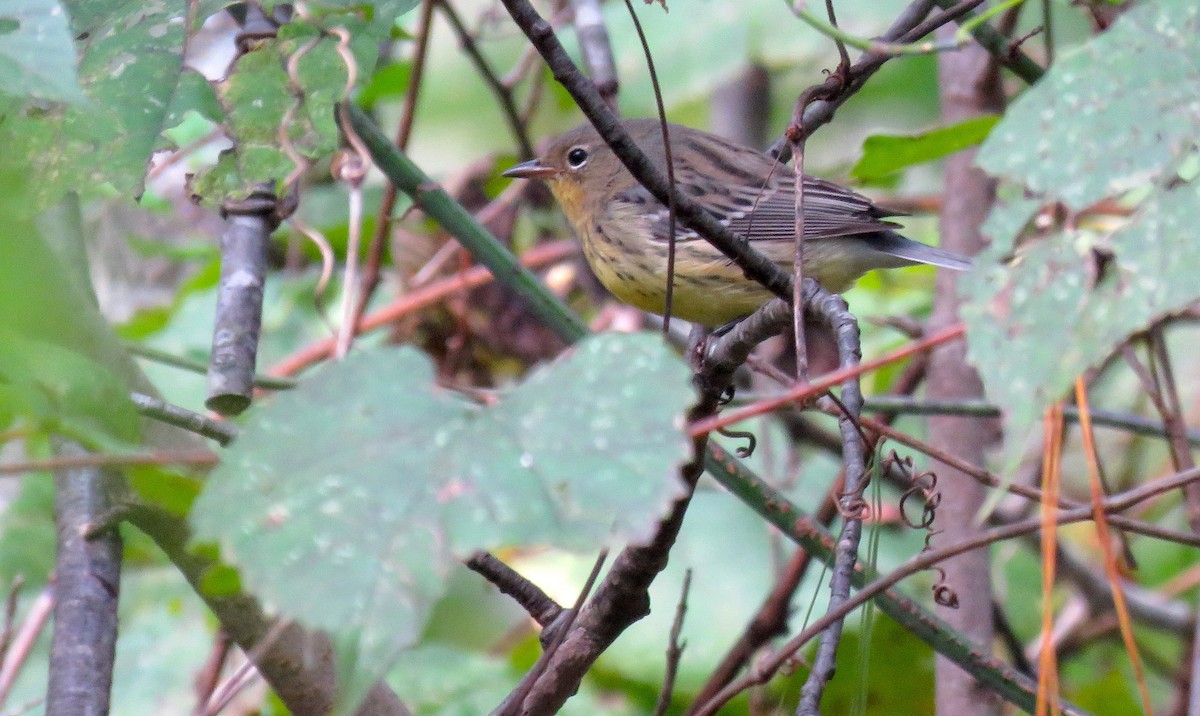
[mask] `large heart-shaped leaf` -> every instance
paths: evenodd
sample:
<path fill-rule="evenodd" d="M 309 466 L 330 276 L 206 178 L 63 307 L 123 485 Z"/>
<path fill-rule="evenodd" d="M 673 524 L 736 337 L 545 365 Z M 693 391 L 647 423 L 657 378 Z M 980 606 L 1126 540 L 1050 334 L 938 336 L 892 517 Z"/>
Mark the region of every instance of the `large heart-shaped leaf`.
<path fill-rule="evenodd" d="M 1018 181 L 1033 191 L 1080 209 L 1099 200 L 1141 186 L 1168 170 L 1195 144 L 1200 123 L 1200 4 L 1187 0 L 1161 0 L 1136 4 L 1107 32 L 1056 61 L 1048 75 L 1016 101 L 982 147 L 978 161 L 989 172 Z"/>
<path fill-rule="evenodd" d="M 198 539 L 217 541 L 251 590 L 286 616 L 333 633 L 351 690 L 370 685 L 420 633 L 432 603 L 440 594 L 450 560 L 477 549 L 521 545 L 551 545 L 583 549 L 644 534 L 682 488 L 676 472 L 691 450 L 683 415 L 693 397 L 688 370 L 657 335 L 601 335 L 580 343 L 568 357 L 539 371 L 495 405 L 481 407 L 435 385 L 433 368 L 424 355 L 410 348 L 362 353 L 327 369 L 258 411 L 207 484 L 192 513 Z"/>
<path fill-rule="evenodd" d="M 1123 340 L 1162 316 L 1200 298 L 1200 287 L 1191 268 L 1198 259 L 1194 228 L 1200 220 L 1200 183 L 1194 154 L 1200 123 L 1200 5 L 1179 0 L 1139 2 L 1106 32 L 1055 63 L 1044 79 L 1022 96 L 995 127 L 979 152 L 979 164 L 1002 179 L 1014 198 L 997 203 L 984 228 L 994 245 L 977 260 L 977 270 L 963 283 L 970 358 L 979 368 L 989 396 L 1003 407 L 1010 435 L 1025 435 L 1047 405 L 1061 398 L 1076 376 L 1105 359 Z M 1128 200 L 1139 197 L 1132 218 L 1086 218 L 1060 226 L 1042 226 L 1030 237 L 1025 230 L 1039 207 L 1058 201 L 1078 210 L 1108 196 Z M 1021 449 L 1014 439 L 1012 457 Z"/>

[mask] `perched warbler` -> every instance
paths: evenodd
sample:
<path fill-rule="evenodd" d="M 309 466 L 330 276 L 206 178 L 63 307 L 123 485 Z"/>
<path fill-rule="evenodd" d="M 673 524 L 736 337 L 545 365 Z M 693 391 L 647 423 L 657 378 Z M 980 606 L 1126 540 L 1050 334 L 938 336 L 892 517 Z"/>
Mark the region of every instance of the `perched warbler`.
<path fill-rule="evenodd" d="M 659 315 L 665 312 L 669 210 L 638 183 L 590 125 L 583 125 L 559 137 L 541 157 L 505 170 L 504 176 L 545 180 L 582 243 L 585 257 L 602 284 L 620 300 Z M 669 133 L 676 186 L 785 270 L 792 271 L 795 243 L 794 173 L 765 154 L 702 131 L 672 124 Z M 868 270 L 926 264 L 963 271 L 971 265 L 965 257 L 907 239 L 891 229 L 898 225 L 882 218 L 898 214 L 878 208 L 868 198 L 834 183 L 804 176 L 804 272 L 832 291 L 843 292 Z M 677 224 L 672 315 L 714 328 L 751 313 L 773 296 L 768 290 L 743 274 L 742 270 L 695 232 Z M 622 126 L 665 175 L 666 161 L 660 124 L 654 119 L 625 119 Z"/>

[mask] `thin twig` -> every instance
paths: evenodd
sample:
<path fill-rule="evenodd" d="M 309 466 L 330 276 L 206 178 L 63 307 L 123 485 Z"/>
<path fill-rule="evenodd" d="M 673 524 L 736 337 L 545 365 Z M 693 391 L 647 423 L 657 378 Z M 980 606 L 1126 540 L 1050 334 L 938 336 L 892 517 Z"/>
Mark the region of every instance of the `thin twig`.
<path fill-rule="evenodd" d="M 813 561 L 811 552 L 800 546 L 793 554 L 791 559 L 769 594 L 765 598 L 737 641 L 727 652 L 694 699 L 693 708 L 706 702 L 737 676 L 750 661 L 754 654 L 772 639 L 786 633 L 790 602 Z M 842 490 L 842 481 L 835 479 L 813 518 L 817 523 L 827 527 L 837 514 L 837 496 Z"/>
<path fill-rule="evenodd" d="M 1195 466 L 1195 460 L 1188 446 L 1186 438 L 1188 431 L 1184 421 L 1181 399 L 1163 332 L 1162 325 L 1150 328 L 1148 343 L 1155 364 L 1158 368 L 1158 392 L 1161 396 L 1159 404 L 1163 406 L 1162 418 L 1170 439 L 1171 454 L 1176 470 L 1184 470 Z M 1200 488 L 1192 486 L 1185 490 L 1185 498 L 1189 523 L 1194 531 L 1200 532 Z"/>
<path fill-rule="evenodd" d="M 839 71 L 847 71 L 851 63 L 845 44 L 838 36 L 833 38 L 839 54 Z M 835 30 L 839 30 L 833 0 L 825 0 L 826 12 L 830 26 Z"/>
<path fill-rule="evenodd" d="M 533 159 L 534 150 L 511 91 L 494 71 L 478 47 L 474 38 L 448 0 L 437 0 L 438 4 L 458 37 L 461 46 L 471 60 L 484 81 L 494 93 L 516 142 L 520 160 Z"/>
<path fill-rule="evenodd" d="M 1153 360 L 1151 365 L 1158 367 L 1152 389 L 1148 389 L 1162 417 L 1169 435 L 1172 461 L 1177 470 L 1194 468 L 1196 462 L 1186 440 L 1187 428 L 1184 421 L 1182 405 L 1162 326 L 1158 324 L 1150 329 L 1148 336 L 1148 347 Z M 1189 715 L 1200 713 L 1200 640 L 1200 619 L 1192 632 L 1192 639 L 1189 669 L 1191 680 L 1187 694 Z M 1200 486 L 1190 485 L 1184 488 L 1185 504 L 1189 524 L 1193 532 L 1200 533 Z"/>
<path fill-rule="evenodd" d="M 968 19 L 962 24 L 968 27 L 977 42 L 991 53 L 1001 65 L 1008 69 L 1030 85 L 1036 82 L 1044 75 L 1045 70 L 1020 50 L 1010 46 L 1007 38 L 985 22 L 971 23 L 972 16 L 969 12 L 964 14 Z M 949 11 L 963 5 L 952 0 L 936 0 L 938 5 Z"/>
<path fill-rule="evenodd" d="M 1041 502 L 1043 492 L 1035 488 L 1003 480 L 987 470 L 977 467 L 931 445 L 877 421 L 864 417 L 859 419 L 863 427 L 926 455 L 968 476 L 986 486 L 1000 489 L 1036 502 Z M 1109 519 L 1112 524 L 1124 530 L 1185 545 L 1200 546 L 1200 535 L 1150 524 L 1121 515 L 1111 515 Z M 1079 507 L 1080 503 L 1060 498 L 1057 504 L 1063 508 Z M 829 410 L 832 415 L 838 414 Z"/>
<path fill-rule="evenodd" d="M 600 0 L 569 0 L 574 16 L 574 26 L 585 66 L 599 94 L 615 112 L 618 108 L 618 99 L 619 79 L 616 69 L 612 50 L 600 5 Z"/>
<path fill-rule="evenodd" d="M 1100 476 L 1101 470 L 1089 413 L 1087 392 L 1085 380 L 1081 377 L 1076 380 L 1075 389 L 1076 399 L 1081 415 L 1081 430 L 1088 469 L 1091 500 L 1094 508 L 1093 521 L 1096 527 L 1097 539 L 1102 551 L 1106 574 L 1109 580 L 1114 611 L 1117 616 L 1121 635 L 1134 672 L 1135 681 L 1142 699 L 1143 711 L 1148 714 L 1153 712 L 1146 684 L 1144 667 L 1133 634 L 1129 611 L 1121 584 L 1120 570 L 1110 534 L 1108 521 L 1101 508 L 1104 492 Z"/>
<path fill-rule="evenodd" d="M 937 52 L 961 49 L 963 44 L 962 40 L 948 41 L 918 41 L 910 43 L 898 43 L 858 37 L 845 32 L 838 27 L 834 18 L 831 0 L 826 0 L 827 13 L 832 20 L 828 24 L 809 11 L 804 9 L 802 0 L 798 0 L 790 4 L 793 14 L 814 29 L 830 38 L 836 43 L 844 65 L 849 66 L 849 58 L 846 49 L 847 45 L 869 54 L 892 57 L 930 54 Z"/>
<path fill-rule="evenodd" d="M 232 647 L 232 643 L 226 631 L 222 628 L 217 631 L 209 657 L 202 669 L 195 677 L 195 684 L 197 699 L 192 712 L 193 716 L 207 716 L 208 706 L 220 682 L 220 677 L 225 665 Z"/>
<path fill-rule="evenodd" d="M 207 371 L 209 359 L 194 360 L 179 356 L 141 344 L 132 342 L 124 342 L 126 349 L 133 355 L 155 362 L 193 372 L 202 374 Z M 255 388 L 274 390 L 286 390 L 295 388 L 298 383 L 294 380 L 255 373 L 252 379 L 252 383 Z"/>
<path fill-rule="evenodd" d="M 1052 716 L 1060 716 L 1059 699 L 1060 695 L 1058 667 L 1053 641 L 1054 629 L 1054 588 L 1058 516 L 1059 489 L 1061 482 L 1061 461 L 1063 430 L 1062 402 L 1057 402 L 1046 410 L 1044 421 L 1043 467 L 1042 472 L 1044 489 L 1039 519 L 1041 555 L 1041 623 L 1038 685 L 1037 716 L 1044 716 L 1048 709 Z M 1100 507 L 1093 504 L 1093 516 Z"/>
<path fill-rule="evenodd" d="M 23 716 L 44 703 L 46 699 L 44 696 L 38 696 L 28 700 L 15 708 L 4 712 L 2 716 Z"/>
<path fill-rule="evenodd" d="M 689 567 L 685 572 L 680 596 L 672 626 L 669 635 L 664 678 L 653 712 L 654 716 L 663 716 L 670 707 L 676 678 L 682 655 L 687 642 L 681 642 L 680 637 L 687 608 L 687 603 L 692 577 L 692 571 Z"/>
<path fill-rule="evenodd" d="M 238 693 L 260 676 L 255 665 L 283 634 L 290 624 L 287 620 L 278 620 L 271 628 L 246 654 L 246 660 L 216 691 L 206 710 L 206 716 L 217 716 L 232 700 Z"/>
<path fill-rule="evenodd" d="M 669 132 L 661 90 L 648 42 L 631 0 L 624 0 L 642 47 L 655 98 L 663 144 L 669 186 L 676 187 L 675 171 Z M 662 331 L 664 336 L 669 336 L 673 305 L 676 256 L 676 219 L 675 190 L 668 196 L 668 243 L 666 280 Z"/>
<path fill-rule="evenodd" d="M 1173 595 L 1169 584 L 1153 590 L 1122 579 L 1122 586 L 1132 616 L 1143 624 L 1164 631 L 1178 633 L 1191 629 L 1194 622 L 1192 608 L 1181 600 L 1172 600 Z M 1058 546 L 1056 561 L 1059 576 L 1072 582 L 1088 602 L 1094 614 L 1112 610 L 1111 587 L 1105 574 L 1093 570 L 1083 557 L 1077 555 L 1060 542 Z M 1026 538 L 1037 550 L 1038 546 L 1036 536 Z M 1108 519 L 1111 523 L 1116 515 L 1109 515 Z"/>
<path fill-rule="evenodd" d="M 33 472 L 92 467 L 111 467 L 141 465 L 184 465 L 206 467 L 214 465 L 219 461 L 217 455 L 208 451 L 182 451 L 180 452 L 161 452 L 126 454 L 100 454 L 66 455 L 34 460 L 0 463 L 0 475 L 15 475 Z"/>
<path fill-rule="evenodd" d="M 1027 677 L 1035 677 L 1035 672 L 1024 651 L 1024 647 L 1014 629 L 1011 622 L 998 601 L 992 599 L 992 617 L 999 641 L 1003 644 L 1015 668 Z"/>
<path fill-rule="evenodd" d="M 389 182 L 385 187 L 372 236 L 369 243 L 359 298 L 354 317 L 355 329 L 361 332 L 360 326 L 370 301 L 380 282 L 383 253 L 391 231 L 392 217 L 397 197 L 396 187 Z M 410 138 L 423 77 L 431 28 L 431 18 L 434 4 L 438 0 L 422 0 L 411 68 L 395 139 L 395 146 L 402 150 L 406 149 Z"/>
<path fill-rule="evenodd" d="M 1052 3 L 1051 0 L 1042 0 L 1042 32 L 1044 47 L 1045 61 L 1047 66 L 1053 65 L 1055 54 L 1054 29 Z"/>
<path fill-rule="evenodd" d="M 800 97 L 809 96 L 816 100 L 803 102 L 803 120 L 797 123 L 794 118 L 791 124 L 804 127 L 809 136 L 819 128 L 830 121 L 838 107 L 864 86 L 865 82 L 894 55 L 883 53 L 867 52 L 845 72 L 832 73 L 823 83 L 808 88 Z M 915 0 L 897 19 L 881 38 L 885 42 L 914 42 L 981 5 L 986 0 L 965 0 L 949 9 L 924 20 L 934 2 L 930 0 Z M 785 162 L 791 158 L 791 139 L 786 134 L 772 146 L 770 153 Z"/>
<path fill-rule="evenodd" d="M 809 366 L 804 318 L 805 307 L 802 295 L 802 288 L 805 276 L 804 267 L 805 199 L 804 164 L 805 133 L 801 127 L 796 127 L 796 132 L 788 132 L 792 139 L 792 148 L 795 182 L 794 200 L 795 210 L 795 223 L 793 269 L 793 291 L 792 322 L 796 368 L 796 382 L 805 383 L 809 381 Z M 844 52 L 844 46 L 839 43 L 839 47 Z"/>
<path fill-rule="evenodd" d="M 838 540 L 830 581 L 830 596 L 826 614 L 838 613 L 841 604 L 849 598 L 862 530 L 863 494 L 869 480 L 866 468 L 867 445 L 859 427 L 862 399 L 858 374 L 853 374 L 841 382 L 839 429 L 841 434 L 844 486 L 839 501 L 839 509 L 844 521 Z M 833 328 L 837 343 L 841 371 L 851 371 L 859 366 L 861 355 L 860 335 L 857 321 L 849 311 L 844 299 L 835 294 L 818 295 L 812 306 L 813 312 L 823 318 Z M 818 714 L 820 700 L 826 685 L 833 677 L 837 650 L 840 640 L 843 622 L 842 616 L 829 621 L 822 633 L 809 676 L 802 688 L 797 714 Z"/>
<path fill-rule="evenodd" d="M 832 387 L 852 378 L 877 370 L 916 353 L 927 351 L 938 345 L 961 337 L 965 331 L 965 324 L 955 324 L 891 352 L 877 359 L 862 362 L 854 366 L 844 366 L 805 384 L 798 385 L 777 396 L 766 399 L 757 404 L 733 411 L 726 411 L 720 416 L 693 423 L 690 429 L 692 435 L 710 432 L 774 410 L 791 403 L 799 403 L 824 393 Z"/>
<path fill-rule="evenodd" d="M 238 429 L 226 422 L 215 420 L 204 415 L 190 411 L 152 396 L 136 392 L 130 394 L 130 399 L 141 415 L 175 426 L 216 441 L 222 446 L 227 446 L 238 434 Z"/>
<path fill-rule="evenodd" d="M 397 298 L 386 306 L 364 317 L 357 328 L 360 333 L 369 332 L 390 324 L 397 319 L 436 304 L 459 291 L 477 288 L 495 279 L 495 275 L 485 266 L 475 266 L 470 269 L 427 285 L 406 295 Z M 334 348 L 335 339 L 325 338 L 314 342 L 292 354 L 272 367 L 268 372 L 275 377 L 293 375 L 305 368 L 330 356 Z M 578 251 L 578 245 L 571 241 L 562 241 L 556 243 L 542 244 L 527 251 L 520 257 L 521 264 L 530 268 L 538 268 L 563 259 Z"/>
<path fill-rule="evenodd" d="M 797 381 L 803 383 L 809 381 L 809 365 L 804 320 L 805 308 L 801 295 L 804 278 L 805 196 L 804 166 L 805 148 L 808 132 L 804 124 L 804 111 L 810 103 L 824 97 L 826 93 L 817 88 L 810 88 L 799 96 L 793 112 L 792 122 L 788 129 L 787 134 L 792 152 L 795 178 L 794 182 L 795 222 L 793 265 L 793 333 Z M 845 44 L 840 36 L 832 0 L 826 0 L 825 4 L 830 28 L 834 33 L 832 37 L 839 53 L 839 64 L 833 76 L 843 79 L 852 68 Z M 809 14 L 797 3 L 792 6 L 795 11 L 803 15 Z"/>
<path fill-rule="evenodd" d="M 347 356 L 356 333 L 360 285 L 359 273 L 360 267 L 360 250 L 363 214 L 363 199 L 362 186 L 369 160 L 367 153 L 359 149 L 359 144 L 349 129 L 346 136 L 359 153 L 355 155 L 346 152 L 339 154 L 337 158 L 356 157 L 344 162 L 335 160 L 331 172 L 337 180 L 347 185 L 347 205 L 348 209 L 345 269 L 343 278 L 342 317 L 337 329 L 334 357 L 339 360 Z M 338 111 L 344 112 L 345 105 L 341 104 Z"/>
<path fill-rule="evenodd" d="M 9 586 L 9 592 L 4 604 L 3 630 L 0 634 L 0 665 L 5 662 L 14 634 L 16 613 L 18 600 L 21 590 L 24 585 L 24 577 L 18 574 L 12 580 Z"/>
<path fill-rule="evenodd" d="M 476 551 L 463 563 L 470 569 L 483 577 L 503 593 L 511 597 L 543 628 L 547 627 L 559 617 L 563 610 L 559 604 L 535 584 L 486 551 Z"/>
<path fill-rule="evenodd" d="M 0 707 L 5 704 L 13 686 L 46 624 L 48 623 L 54 607 L 54 597 L 53 586 L 47 585 L 39 594 L 31 604 L 22 623 L 12 640 L 10 649 L 6 652 L 0 672 Z"/>
<path fill-rule="evenodd" d="M 607 558 L 608 550 L 602 548 L 588 577 L 580 591 L 572 608 L 561 616 L 563 623 L 553 625 L 558 630 L 538 661 L 518 686 L 493 713 L 497 716 L 503 716 L 525 712 L 525 701 L 533 687 L 552 661 L 555 655 L 562 646 L 580 613 L 584 604 L 592 589 Z"/>
<path fill-rule="evenodd" d="M 980 400 L 939 401 L 892 395 L 881 395 L 864 398 L 864 411 L 896 415 L 940 415 L 994 418 L 1002 416 L 999 406 Z M 1167 430 L 1161 421 L 1127 413 L 1093 408 L 1091 412 L 1091 422 L 1098 427 L 1107 427 L 1121 430 L 1137 435 L 1151 437 L 1168 437 Z M 1200 430 L 1190 428 L 1186 433 L 1186 441 L 1194 447 L 1200 446 Z M 1064 417 L 1071 422 L 1079 422 L 1079 410 L 1073 406 L 1065 406 Z M 748 402 L 752 396 L 739 395 L 739 400 Z M 757 396 L 761 399 L 767 396 Z"/>

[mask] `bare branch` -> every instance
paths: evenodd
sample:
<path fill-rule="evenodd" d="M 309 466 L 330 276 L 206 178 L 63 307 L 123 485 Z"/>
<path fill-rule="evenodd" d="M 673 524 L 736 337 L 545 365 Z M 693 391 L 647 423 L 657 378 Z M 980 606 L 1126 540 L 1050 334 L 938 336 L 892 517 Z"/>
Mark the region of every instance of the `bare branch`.
<path fill-rule="evenodd" d="M 129 396 L 138 411 L 142 415 L 189 431 L 214 440 L 222 446 L 226 446 L 237 436 L 238 430 L 231 425 L 185 409 L 149 395 L 134 392 Z"/>
<path fill-rule="evenodd" d="M 230 200 L 221 208 L 227 226 L 221 238 L 221 275 L 218 291 L 217 310 L 214 325 L 206 407 L 225 415 L 237 415 L 251 404 L 266 274 L 269 236 L 276 226 L 277 201 L 270 187 L 259 187 L 247 199 L 239 201 Z"/>
<path fill-rule="evenodd" d="M 613 55 L 599 0 L 569 0 L 574 16 L 574 26 L 587 72 L 595 86 L 600 97 L 616 112 L 618 108 L 618 100 L 619 78 L 616 71 Z"/>
<path fill-rule="evenodd" d="M 55 474 L 55 517 L 57 537 L 54 618 L 46 708 L 47 716 L 72 716 L 78 714 L 104 714 L 108 712 L 117 634 L 117 608 L 123 542 L 116 529 L 109 529 L 91 538 L 85 536 L 90 526 L 110 510 L 120 488 L 120 476 L 96 467 L 81 467 L 61 470 Z M 60 451 L 69 455 L 83 452 L 81 448 L 64 444 Z"/>
<path fill-rule="evenodd" d="M 473 554 L 464 562 L 467 567 L 489 581 L 503 593 L 511 597 L 543 628 L 547 627 L 559 617 L 564 609 L 535 584 L 521 575 L 489 552 L 479 551 Z"/>

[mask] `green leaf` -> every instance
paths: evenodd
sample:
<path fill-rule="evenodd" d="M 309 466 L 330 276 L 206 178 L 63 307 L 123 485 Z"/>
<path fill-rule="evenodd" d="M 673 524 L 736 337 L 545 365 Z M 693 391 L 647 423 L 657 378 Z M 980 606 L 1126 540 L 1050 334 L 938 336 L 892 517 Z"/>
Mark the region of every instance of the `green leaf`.
<path fill-rule="evenodd" d="M 56 540 L 53 511 L 54 495 L 54 481 L 49 473 L 39 472 L 22 477 L 19 491 L 5 509 L 0 534 L 0 580 L 10 585 L 15 577 L 22 576 L 27 584 L 35 588 L 43 583 L 53 571 Z M 51 451 L 44 441 L 42 449 L 26 450 L 30 458 L 48 457 Z"/>
<path fill-rule="evenodd" d="M 1079 209 L 1105 198 L 1142 186 L 1169 172 L 1194 145 L 1200 120 L 1200 4 L 1186 0 L 1163 0 L 1136 4 L 1105 33 L 1056 61 L 1046 77 L 1014 103 L 980 150 L 978 162 L 987 172 L 1016 180 L 1034 192 Z"/>
<path fill-rule="evenodd" d="M 978 160 L 987 171 L 1012 180 L 1001 187 L 1009 196 L 994 207 L 985 227 L 993 246 L 977 259 L 977 269 L 964 286 L 969 356 L 979 366 L 989 396 L 1005 409 L 1006 432 L 1014 436 L 1027 435 L 1045 407 L 1060 398 L 1080 372 L 1101 362 L 1121 341 L 1158 318 L 1200 297 L 1200 289 L 1185 269 L 1198 255 L 1192 229 L 1200 219 L 1195 171 L 1196 128 L 1200 118 L 1200 5 L 1176 0 L 1160 0 L 1136 4 L 1105 33 L 1059 59 L 1044 79 L 1017 100 L 981 147 Z M 1081 226 L 1031 225 L 1039 207 L 1058 201 L 1078 210 L 1111 195 L 1139 201 L 1134 217 L 1122 225 L 1083 221 Z M 1021 448 L 1020 438 L 1011 441 L 1010 464 Z"/>
<path fill-rule="evenodd" d="M 79 84 L 76 69 L 76 56 L 70 33 L 67 14 L 60 3 L 55 0 L 0 0 L 0 91 L 19 97 L 29 97 L 41 100 L 77 103 L 86 100 Z"/>
<path fill-rule="evenodd" d="M 287 155 L 280 137 L 281 126 L 287 125 L 287 140 L 300 155 L 313 159 L 332 153 L 337 147 L 337 132 L 331 108 L 344 90 L 348 70 L 336 50 L 337 40 L 333 36 L 320 37 L 313 26 L 297 21 L 282 28 L 276 41 L 263 43 L 237 59 L 228 77 L 216 86 L 217 97 L 224 110 L 226 133 L 236 142 L 231 150 L 223 152 L 217 165 L 197 178 L 192 190 L 209 203 L 218 204 L 227 199 L 245 196 L 256 184 L 282 182 L 295 168 L 295 164 Z M 291 57 L 303 51 L 297 62 L 297 89 L 292 88 L 285 68 Z"/>
<path fill-rule="evenodd" d="M 370 109 L 381 99 L 389 99 L 403 96 L 408 86 L 411 73 L 411 62 L 407 61 L 389 63 L 374 73 L 356 100 L 365 108 Z"/>
<path fill-rule="evenodd" d="M 910 136 L 892 135 L 875 135 L 868 137 L 864 144 L 862 157 L 850 173 L 860 181 L 869 182 L 879 181 L 888 175 L 910 166 L 941 158 L 983 142 L 1000 117 L 990 115 L 970 119 L 953 125 Z"/>
<path fill-rule="evenodd" d="M 33 428 L 77 438 L 94 448 L 123 451 L 138 437 L 140 420 L 128 397 L 130 389 L 150 390 L 122 344 L 117 340 L 111 328 L 41 236 L 35 223 L 16 219 L 0 224 L 0 319 L 0 382 L 6 389 L 0 390 L 1 412 L 28 420 Z M 0 151 L 0 171 L 6 168 Z"/>
<path fill-rule="evenodd" d="M 198 539 L 216 541 L 252 591 L 287 616 L 336 635 L 343 666 L 353 672 L 341 682 L 370 685 L 420 633 L 454 556 L 503 545 L 556 545 L 581 548 L 644 534 L 682 489 L 676 473 L 692 447 L 682 429 L 685 409 L 693 398 L 687 368 L 656 335 L 599 335 L 578 345 L 567 358 L 538 371 L 495 406 L 482 408 L 435 386 L 433 368 L 422 354 L 410 349 L 362 353 L 326 369 L 257 413 L 211 477 L 192 513 Z"/>
<path fill-rule="evenodd" d="M 223 111 L 212 86 L 198 71 L 186 67 L 181 74 L 172 102 L 162 123 L 163 127 L 167 129 L 175 128 L 182 123 L 187 112 L 193 112 L 214 123 L 223 120 Z"/>
<path fill-rule="evenodd" d="M 66 191 L 89 191 L 109 182 L 118 192 L 136 197 L 142 194 L 147 163 L 159 143 L 182 70 L 186 3 L 182 0 L 168 0 L 149 4 L 132 0 L 74 0 L 66 4 L 71 16 L 71 32 L 78 40 L 80 83 L 89 101 L 78 106 L 32 105 L 13 111 L 0 126 L 0 146 L 13 155 L 24 158 L 34 166 L 30 183 L 34 198 L 26 212 L 50 206 Z"/>
<path fill-rule="evenodd" d="M 215 565 L 206 571 L 201 580 L 200 591 L 209 597 L 231 597 L 237 595 L 243 591 L 239 574 L 236 569 L 225 565 Z"/>
<path fill-rule="evenodd" d="M 115 441 L 134 442 L 139 435 L 139 417 L 129 398 L 129 390 L 125 383 L 103 366 L 72 350 L 52 343 L 31 338 L 0 328 L 0 381 L 7 389 L 3 395 L 9 402 L 2 409 L 30 420 L 35 429 L 73 436 L 93 447 L 109 446 Z"/>
<path fill-rule="evenodd" d="M 222 154 L 217 164 L 198 175 L 192 188 L 193 194 L 208 204 L 217 205 L 228 199 L 245 197 L 256 184 L 281 182 L 295 170 L 296 164 L 288 155 L 280 136 L 282 127 L 286 126 L 287 141 L 295 152 L 311 161 L 331 154 L 338 149 L 339 133 L 334 118 L 334 107 L 347 93 L 348 66 L 338 50 L 338 38 L 323 30 L 335 27 L 348 32 L 357 77 L 364 76 L 363 68 L 373 67 L 380 44 L 387 36 L 396 17 L 416 5 L 415 0 L 394 0 L 373 5 L 356 2 L 311 3 L 307 18 L 296 18 L 279 28 L 276 39 L 262 42 L 237 59 L 229 75 L 215 86 L 217 99 L 223 109 L 226 133 L 234 142 L 234 148 Z M 288 78 L 288 65 L 293 62 L 295 78 Z"/>
<path fill-rule="evenodd" d="M 149 504 L 157 505 L 167 511 L 182 516 L 187 514 L 200 490 L 202 482 L 195 477 L 168 470 L 157 466 L 148 465 L 144 466 L 132 466 L 125 468 L 126 477 L 130 486 L 141 500 Z"/>
<path fill-rule="evenodd" d="M 961 313 L 968 326 L 968 349 L 971 360 L 980 368 L 990 398 L 1003 406 L 1010 425 L 1029 426 L 1047 405 L 1059 399 L 1081 372 L 1103 360 L 1119 343 L 1155 319 L 1200 299 L 1200 284 L 1196 283 L 1194 267 L 1200 262 L 1200 242 L 1195 242 L 1195 228 L 1200 222 L 1200 181 L 1153 195 L 1125 225 L 1108 235 L 1086 227 L 1054 234 L 1019 249 L 1009 264 L 996 264 L 1006 247 L 995 247 L 982 256 L 970 280 L 964 282 L 966 302 Z M 1098 265 L 1098 256 L 1112 256 Z"/>

